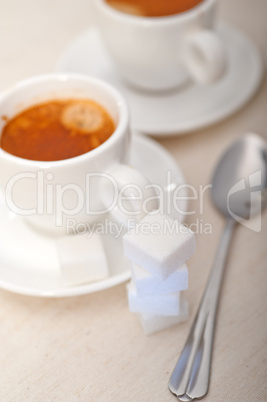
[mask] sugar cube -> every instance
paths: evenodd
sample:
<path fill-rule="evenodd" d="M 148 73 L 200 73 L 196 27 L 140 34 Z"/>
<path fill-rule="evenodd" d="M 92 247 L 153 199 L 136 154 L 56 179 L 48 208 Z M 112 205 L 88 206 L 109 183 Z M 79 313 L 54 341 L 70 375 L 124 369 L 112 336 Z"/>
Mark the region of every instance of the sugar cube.
<path fill-rule="evenodd" d="M 56 243 L 58 257 L 61 270 L 62 278 L 63 283 L 67 286 L 73 286 L 85 283 L 101 280 L 109 276 L 109 271 L 105 253 L 100 235 L 95 234 L 89 235 L 91 236 L 75 234 L 77 235 L 69 235 L 59 238 Z"/>
<path fill-rule="evenodd" d="M 147 314 L 138 314 L 138 317 L 144 332 L 146 335 L 150 335 L 161 330 L 171 327 L 175 325 L 183 322 L 187 320 L 189 316 L 189 311 L 187 299 L 186 301 L 184 297 L 181 298 L 180 314 L 177 316 L 163 316 Z"/>
<path fill-rule="evenodd" d="M 163 280 L 158 277 L 153 275 L 149 273 L 144 269 L 138 265 L 132 264 L 131 270 L 132 272 L 132 279 L 136 289 L 137 294 L 141 296 L 150 295 L 171 293 L 188 289 L 188 270 L 186 264 L 181 267 L 177 269 L 169 276 Z"/>
<path fill-rule="evenodd" d="M 137 312 L 145 314 L 161 315 L 168 316 L 176 316 L 180 314 L 180 292 L 176 292 L 162 295 L 157 295 L 141 296 L 137 294 L 134 284 L 132 282 L 127 286 L 128 294 L 128 298 L 129 310 L 132 312 Z"/>
<path fill-rule="evenodd" d="M 171 274 L 189 258 L 195 252 L 195 238 L 193 232 L 184 225 L 166 215 L 152 212 L 146 216 L 134 227 L 129 230 L 123 237 L 124 252 L 126 257 L 136 264 L 141 266 L 153 275 L 157 275 L 162 279 L 166 278 Z"/>

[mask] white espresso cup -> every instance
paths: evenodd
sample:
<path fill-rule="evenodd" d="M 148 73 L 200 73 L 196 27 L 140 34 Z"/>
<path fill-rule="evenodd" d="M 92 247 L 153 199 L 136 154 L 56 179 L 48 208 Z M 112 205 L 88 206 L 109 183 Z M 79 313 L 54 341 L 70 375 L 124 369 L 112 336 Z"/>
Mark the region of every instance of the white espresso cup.
<path fill-rule="evenodd" d="M 115 124 L 115 131 L 105 142 L 96 148 L 84 154 L 67 159 L 56 161 L 40 161 L 30 160 L 15 156 L 0 148 L 0 190 L 10 211 L 21 217 L 38 229 L 56 233 L 68 233 L 68 223 L 70 219 L 72 231 L 80 224 L 91 224 L 109 216 L 118 221 L 125 223 L 129 217 L 138 220 L 148 211 L 144 212 L 141 207 L 142 201 L 153 193 L 152 189 L 145 190 L 148 181 L 141 173 L 127 165 L 130 143 L 129 116 L 127 105 L 118 91 L 108 84 L 95 78 L 76 74 L 52 74 L 34 77 L 19 83 L 1 97 L 0 108 L 0 122 L 0 137 L 6 119 L 12 118 L 23 110 L 39 103 L 63 99 L 90 99 L 100 104 L 111 116 Z M 119 195 L 123 195 L 124 207 L 118 207 Z M 139 190 L 137 197 L 135 192 Z"/>
<path fill-rule="evenodd" d="M 223 44 L 214 28 L 217 0 L 204 0 L 194 7 L 184 12 L 173 15 L 160 17 L 144 17 L 119 11 L 110 5 L 104 0 L 93 0 L 94 12 L 94 18 L 103 40 L 105 46 L 123 78 L 130 83 L 141 88 L 151 90 L 164 90 L 178 87 L 186 82 L 191 77 L 197 84 L 207 84 L 218 80 L 226 70 L 226 56 Z"/>

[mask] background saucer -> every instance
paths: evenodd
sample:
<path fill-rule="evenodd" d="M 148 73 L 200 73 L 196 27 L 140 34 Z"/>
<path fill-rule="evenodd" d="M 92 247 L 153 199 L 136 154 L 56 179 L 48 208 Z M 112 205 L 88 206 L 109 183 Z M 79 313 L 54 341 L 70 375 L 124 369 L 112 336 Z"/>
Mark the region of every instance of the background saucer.
<path fill-rule="evenodd" d="M 102 41 L 96 29 L 92 28 L 78 36 L 65 50 L 59 60 L 57 67 L 57 71 L 83 73 L 93 75 L 108 81 L 119 89 L 128 101 L 131 109 L 132 127 L 144 133 L 160 136 L 182 134 L 211 125 L 234 113 L 250 99 L 258 87 L 262 77 L 263 71 L 262 63 L 258 52 L 251 41 L 240 32 L 228 25 L 221 23 L 217 29 L 224 43 L 228 58 L 228 67 L 227 72 L 222 79 L 211 85 L 201 86 L 190 83 L 176 91 L 161 93 L 141 92 L 129 86 L 122 81 L 104 48 Z"/>
<path fill-rule="evenodd" d="M 22 219 L 17 217 L 7 209 L 5 202 L 0 202 L 0 287 L 14 292 L 33 296 L 56 297 L 72 296 L 90 293 L 109 288 L 130 279 L 130 262 L 124 257 L 121 239 L 114 239 L 109 235 L 102 237 L 111 276 L 104 280 L 73 287 L 67 287 L 63 285 L 57 254 L 55 238 L 39 234 L 31 229 Z M 130 159 L 130 164 L 143 172 L 153 184 L 157 184 L 164 188 L 165 195 L 170 194 L 179 186 L 185 183 L 184 177 L 178 165 L 164 148 L 151 139 L 139 136 L 133 137 Z M 179 207 L 182 211 L 186 211 L 188 201 L 180 200 Z M 171 181 L 166 181 L 166 175 L 171 175 Z M 146 162 L 149 156 L 150 164 Z"/>

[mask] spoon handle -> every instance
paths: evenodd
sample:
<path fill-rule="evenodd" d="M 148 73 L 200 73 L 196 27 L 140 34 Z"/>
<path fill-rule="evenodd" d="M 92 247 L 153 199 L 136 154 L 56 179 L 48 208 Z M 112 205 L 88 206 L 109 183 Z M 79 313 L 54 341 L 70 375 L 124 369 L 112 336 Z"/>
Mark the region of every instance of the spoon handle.
<path fill-rule="evenodd" d="M 224 269 L 228 250 L 232 234 L 235 224 L 234 220 L 228 218 L 223 232 L 217 252 L 212 270 L 199 309 L 180 357 L 170 379 L 169 386 L 170 391 L 176 395 L 180 401 L 190 401 L 196 398 L 199 399 L 203 397 L 207 394 L 209 385 L 210 371 L 213 344 L 216 314 Z"/>

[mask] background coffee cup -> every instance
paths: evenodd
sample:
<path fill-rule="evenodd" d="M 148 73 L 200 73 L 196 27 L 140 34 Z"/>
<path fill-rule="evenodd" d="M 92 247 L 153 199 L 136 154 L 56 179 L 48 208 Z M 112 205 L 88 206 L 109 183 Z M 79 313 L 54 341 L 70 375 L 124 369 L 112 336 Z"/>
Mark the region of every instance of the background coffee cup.
<path fill-rule="evenodd" d="M 90 225 L 94 222 L 101 220 L 109 214 L 115 219 L 126 223 L 128 216 L 138 220 L 144 215 L 141 209 L 142 198 L 152 195 L 150 190 L 142 192 L 142 196 L 137 200 L 134 186 L 138 186 L 142 191 L 148 181 L 142 174 L 126 165 L 130 146 L 129 114 L 127 106 L 123 98 L 118 91 L 108 84 L 95 78 L 76 74 L 51 74 L 34 77 L 21 82 L 14 87 L 3 96 L 0 101 L 1 117 L 10 118 L 27 108 L 39 103 L 57 99 L 92 99 L 102 105 L 114 120 L 116 128 L 113 134 L 101 145 L 89 152 L 69 159 L 47 162 L 24 159 L 6 152 L 0 148 L 0 189 L 10 210 L 38 228 L 61 233 L 67 231 L 70 219 L 72 231 L 81 223 Z M 118 211 L 115 196 L 128 184 L 127 192 L 128 204 L 124 211 Z M 5 119 L 0 119 L 0 134 L 5 123 Z"/>
<path fill-rule="evenodd" d="M 153 90 L 162 90 L 180 86 L 190 77 L 198 84 L 207 84 L 215 81 L 222 76 L 226 68 L 226 55 L 222 41 L 214 29 L 215 15 L 217 0 L 204 0 L 188 11 L 174 15 L 161 17 L 144 17 L 121 12 L 112 7 L 103 0 L 93 0 L 95 20 L 107 49 L 122 76 L 130 83 L 141 88 Z"/>

